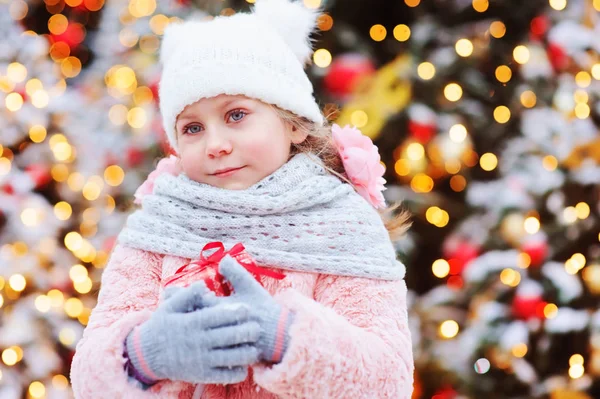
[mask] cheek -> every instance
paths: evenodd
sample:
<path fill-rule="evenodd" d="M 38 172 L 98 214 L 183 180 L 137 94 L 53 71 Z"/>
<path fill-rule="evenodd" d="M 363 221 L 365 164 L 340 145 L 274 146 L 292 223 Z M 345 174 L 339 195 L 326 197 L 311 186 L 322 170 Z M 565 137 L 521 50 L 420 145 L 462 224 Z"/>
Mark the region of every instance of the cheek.
<path fill-rule="evenodd" d="M 289 150 L 291 142 L 283 136 L 271 132 L 259 137 L 254 136 L 254 140 L 248 140 L 244 146 L 244 151 L 248 157 L 261 160 L 261 162 L 272 163 L 278 163 L 285 162 L 289 154 Z"/>
<path fill-rule="evenodd" d="M 187 176 L 194 180 L 198 180 L 199 176 L 201 176 L 203 161 L 202 157 L 198 155 L 200 152 L 195 151 L 191 148 L 187 148 L 181 152 L 181 163 L 183 170 Z"/>

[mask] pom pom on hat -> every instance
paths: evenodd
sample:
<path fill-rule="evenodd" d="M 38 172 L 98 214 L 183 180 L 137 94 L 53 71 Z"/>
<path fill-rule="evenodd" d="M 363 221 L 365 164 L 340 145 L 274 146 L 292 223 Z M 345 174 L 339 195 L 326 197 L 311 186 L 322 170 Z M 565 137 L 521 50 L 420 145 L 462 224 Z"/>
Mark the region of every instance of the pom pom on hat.
<path fill-rule="evenodd" d="M 310 9 L 306 7 L 299 1 L 294 2 L 289 0 L 258 0 L 253 9 L 253 14 L 273 27 L 281 36 L 302 64 L 308 63 L 313 52 L 311 34 L 315 30 L 317 17 L 320 13 L 320 9 Z"/>

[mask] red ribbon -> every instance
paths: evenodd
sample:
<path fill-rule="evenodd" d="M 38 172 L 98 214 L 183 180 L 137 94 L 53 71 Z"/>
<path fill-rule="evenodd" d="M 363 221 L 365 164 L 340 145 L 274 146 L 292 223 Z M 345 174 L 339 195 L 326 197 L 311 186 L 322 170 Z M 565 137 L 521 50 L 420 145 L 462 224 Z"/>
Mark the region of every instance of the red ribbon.
<path fill-rule="evenodd" d="M 214 270 L 214 281 L 205 281 L 209 289 L 215 291 L 215 281 L 224 286 L 225 282 L 223 276 L 218 273 L 218 266 L 220 262 L 227 254 L 233 258 L 254 276 L 257 281 L 262 285 L 261 276 L 268 276 L 280 280 L 286 277 L 284 274 L 259 267 L 245 250 L 245 247 L 240 243 L 235 244 L 229 251 L 226 251 L 222 242 L 210 242 L 205 245 L 200 253 L 199 259 L 182 266 L 176 271 L 174 275 L 168 278 L 164 284 L 165 287 L 178 281 L 189 275 L 199 273 L 209 268 Z M 216 249 L 213 253 L 207 256 L 205 252 Z"/>

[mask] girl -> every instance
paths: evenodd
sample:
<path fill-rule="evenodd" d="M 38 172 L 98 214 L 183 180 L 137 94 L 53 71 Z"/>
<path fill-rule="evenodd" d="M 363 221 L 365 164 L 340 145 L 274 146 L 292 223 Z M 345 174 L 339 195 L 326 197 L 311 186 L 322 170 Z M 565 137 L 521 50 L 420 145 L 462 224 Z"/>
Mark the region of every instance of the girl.
<path fill-rule="evenodd" d="M 375 208 L 383 207 L 383 167 L 373 143 L 353 128 L 326 127 L 302 64 L 312 55 L 309 36 L 314 26 L 316 13 L 288 0 L 258 0 L 253 13 L 216 18 L 208 22 L 188 22 L 168 27 L 161 48 L 160 107 L 167 136 L 177 155 L 162 160 L 136 195 L 142 207 L 129 217 L 103 275 L 98 303 L 75 353 L 71 374 L 73 389 L 78 398 L 257 398 L 411 398 L 413 363 L 407 317 L 404 266 L 397 261 L 390 238 L 407 228 L 404 215 L 385 224 Z M 200 281 L 186 288 L 162 289 L 180 266 L 196 259 L 206 243 L 222 240 L 227 248 L 240 241 L 257 263 L 285 278 L 264 277 L 261 284 L 229 255 L 219 264 L 219 272 L 233 287 L 233 295 L 217 297 Z"/>

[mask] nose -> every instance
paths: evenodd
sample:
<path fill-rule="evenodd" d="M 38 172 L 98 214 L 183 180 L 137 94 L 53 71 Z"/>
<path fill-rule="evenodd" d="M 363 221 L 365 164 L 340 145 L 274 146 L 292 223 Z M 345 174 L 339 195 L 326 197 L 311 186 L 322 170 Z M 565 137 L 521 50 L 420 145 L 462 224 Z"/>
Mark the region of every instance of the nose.
<path fill-rule="evenodd" d="M 217 132 L 208 133 L 206 148 L 206 153 L 209 158 L 216 158 L 221 156 L 230 154 L 232 150 L 232 145 L 231 141 L 224 135 Z"/>

